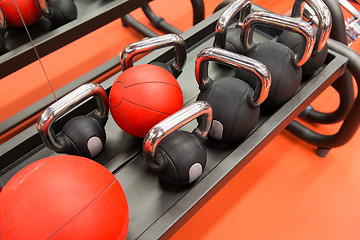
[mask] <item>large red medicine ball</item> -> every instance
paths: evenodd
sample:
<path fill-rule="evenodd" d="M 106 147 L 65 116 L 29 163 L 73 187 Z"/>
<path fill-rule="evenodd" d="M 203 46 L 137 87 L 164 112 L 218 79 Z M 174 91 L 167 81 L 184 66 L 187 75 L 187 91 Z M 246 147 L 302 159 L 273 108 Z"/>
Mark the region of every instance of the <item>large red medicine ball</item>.
<path fill-rule="evenodd" d="M 149 64 L 145 64 L 132 67 L 122 72 L 113 84 L 110 93 L 109 99 L 110 111 L 115 121 L 120 128 L 129 134 L 138 137 L 144 137 L 152 127 L 167 117 L 183 108 L 183 95 L 180 87 L 173 75 L 166 70 L 158 66 Z"/>
<path fill-rule="evenodd" d="M 19 9 L 22 17 L 26 25 L 28 26 L 34 23 L 40 18 L 42 14 L 40 10 L 39 6 L 36 0 L 16 0 L 17 8 L 14 1 L 15 0 L 0 0 L 0 6 L 5 16 L 7 23 L 9 26 L 18 27 L 23 27 L 23 23 L 20 16 L 17 7 L 20 8 Z"/>
<path fill-rule="evenodd" d="M 116 178 L 104 167 L 96 162 L 83 157 L 67 155 L 59 155 L 38 160 L 24 168 L 11 178 L 0 193 L 0 239 L 4 240 L 9 239 L 25 240 L 34 239 L 82 239 L 86 240 L 99 239 L 126 239 L 129 218 L 127 201 L 122 188 Z"/>

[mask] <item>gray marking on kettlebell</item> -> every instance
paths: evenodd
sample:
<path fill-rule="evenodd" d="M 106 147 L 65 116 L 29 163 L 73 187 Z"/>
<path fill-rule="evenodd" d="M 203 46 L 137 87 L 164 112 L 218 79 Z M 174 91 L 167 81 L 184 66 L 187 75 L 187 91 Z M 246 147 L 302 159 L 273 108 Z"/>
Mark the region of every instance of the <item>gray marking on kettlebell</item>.
<path fill-rule="evenodd" d="M 196 163 L 192 165 L 189 170 L 189 183 L 190 183 L 199 178 L 203 171 L 202 165 L 200 163 Z"/>
<path fill-rule="evenodd" d="M 217 139 L 222 139 L 223 135 L 223 131 L 224 127 L 223 127 L 222 123 L 216 120 L 213 120 L 211 129 L 210 130 L 209 135 L 214 138 Z"/>
<path fill-rule="evenodd" d="M 103 145 L 99 137 L 95 136 L 93 137 L 92 137 L 88 140 L 87 145 L 88 149 L 90 153 L 91 157 L 93 157 L 97 155 L 102 151 L 103 147 Z"/>

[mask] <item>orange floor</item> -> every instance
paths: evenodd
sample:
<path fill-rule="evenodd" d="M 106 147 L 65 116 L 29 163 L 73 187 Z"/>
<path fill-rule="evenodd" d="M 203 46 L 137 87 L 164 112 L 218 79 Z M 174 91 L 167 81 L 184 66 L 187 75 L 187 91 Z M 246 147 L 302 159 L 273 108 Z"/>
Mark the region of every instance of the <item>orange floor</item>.
<path fill-rule="evenodd" d="M 355 135 L 352 140 L 345 145 L 331 150 L 327 157 L 321 158 L 316 155 L 314 146 L 305 143 L 284 130 L 248 164 L 173 236 L 170 240 L 185 239 L 237 239 L 256 240 L 303 239 L 349 240 L 360 239 L 360 131 Z M 331 87 L 323 93 L 313 104 L 315 109 L 327 112 L 335 109 L 338 102 L 338 96 Z M 313 129 L 325 134 L 335 133 L 339 127 L 339 123 L 334 125 L 314 125 Z M 352 45 L 352 49 L 360 50 L 359 40 Z M 344 10 L 345 17 L 350 16 Z M 355 5 L 358 9 L 360 5 Z"/>
<path fill-rule="evenodd" d="M 326 158 L 317 157 L 312 146 L 299 140 L 290 134 L 284 131 L 269 144 L 174 235 L 172 239 L 300 239 L 327 239 L 360 239 L 360 161 L 358 162 L 360 151 L 358 145 L 360 138 L 360 132 L 346 145 L 332 150 Z M 187 0 L 178 0 L 173 3 L 181 2 L 175 14 L 169 10 L 170 6 L 166 4 L 166 0 L 157 0 L 152 2 L 154 11 L 182 30 L 186 30 L 191 24 L 191 18 L 188 11 L 190 6 Z M 330 111 L 337 106 L 338 98 L 334 90 L 328 89 L 314 104 L 317 110 Z M 291 8 L 293 1 L 255 0 L 253 2 L 278 13 L 285 13 Z M 70 80 L 80 75 L 84 71 L 89 71 L 82 64 L 87 61 L 81 59 L 81 55 L 73 60 L 82 67 L 76 71 L 69 66 L 67 70 L 67 74 L 55 72 L 51 74 L 53 80 L 64 78 Z M 214 8 L 222 0 L 205 0 L 206 14 L 208 17 Z M 327 126 L 312 126 L 325 134 L 335 132 L 339 125 Z M 126 40 L 142 38 L 132 30 L 127 29 L 132 37 Z M 99 60 L 103 61 L 115 55 L 104 50 L 107 54 Z M 126 45 L 126 41 L 117 45 L 115 53 Z M 139 20 L 146 21 L 140 13 L 136 13 Z M 80 43 L 75 42 L 73 48 L 79 47 Z M 48 56 L 55 61 L 59 56 Z M 99 53 L 94 53 L 92 58 L 97 58 Z M 87 64 L 96 66 L 96 61 Z M 50 64 L 49 69 L 56 68 Z M 352 47 L 358 48 L 355 43 Z M 61 55 L 60 60 L 65 56 Z M 122 25 L 114 22 L 118 26 Z M 112 38 L 107 41 L 112 42 Z"/>
<path fill-rule="evenodd" d="M 321 158 L 316 155 L 314 147 L 299 140 L 288 132 L 283 131 L 210 200 L 207 204 L 186 223 L 171 239 L 268 239 L 293 239 L 324 239 L 328 240 L 351 239 L 360 239 L 360 151 L 359 147 L 360 137 L 359 131 L 349 143 L 341 147 L 331 150 L 327 158 Z M 334 132 L 337 127 L 333 126 L 322 127 L 323 132 L 329 131 Z"/>

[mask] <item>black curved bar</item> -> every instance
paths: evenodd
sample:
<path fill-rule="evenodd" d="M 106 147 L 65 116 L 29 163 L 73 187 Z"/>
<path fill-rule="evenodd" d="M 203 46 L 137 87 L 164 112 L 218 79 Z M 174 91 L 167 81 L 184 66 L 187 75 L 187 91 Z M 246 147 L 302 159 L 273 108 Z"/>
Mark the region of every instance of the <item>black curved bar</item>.
<path fill-rule="evenodd" d="M 330 35 L 330 38 L 334 39 L 346 45 L 347 45 L 346 28 L 344 20 L 344 16 L 340 5 L 338 1 L 339 0 L 322 0 L 327 6 L 329 9 L 331 13 L 332 17 L 332 27 Z"/>
<path fill-rule="evenodd" d="M 147 37 L 154 37 L 159 36 L 158 34 L 133 18 L 130 14 L 126 14 L 121 18 L 124 26 L 130 26 L 134 28 L 136 30 L 143 35 Z"/>
<path fill-rule="evenodd" d="M 172 33 L 180 35 L 183 32 L 172 25 L 166 22 L 162 17 L 158 16 L 153 12 L 148 4 L 147 4 L 142 7 L 142 9 L 143 11 L 146 16 L 155 27 L 160 30 L 166 33 Z"/>
<path fill-rule="evenodd" d="M 286 129 L 300 138 L 305 141 L 320 148 L 329 149 L 341 146 L 345 144 L 353 137 L 357 130 L 359 126 L 360 120 L 360 100 L 358 95 L 355 100 L 353 105 L 337 133 L 330 135 L 325 135 L 317 133 L 311 130 L 300 123 L 296 121 L 291 122 L 286 128 Z M 360 55 L 352 49 L 346 45 L 332 39 L 328 39 L 327 43 L 329 48 L 338 53 L 341 54 L 349 59 L 348 63 L 347 68 L 354 77 L 356 81 L 358 90 L 356 91 L 360 92 L 360 65 L 358 64 L 360 61 Z"/>
<path fill-rule="evenodd" d="M 174 26 L 165 21 L 162 17 L 156 15 L 152 10 L 148 4 L 147 4 L 142 7 L 143 12 L 153 25 L 156 28 L 166 33 L 182 34 L 183 32 Z M 193 25 L 194 25 L 205 19 L 205 9 L 203 0 L 191 0 L 192 7 L 193 11 Z M 133 18 L 128 14 L 123 21 L 124 25 L 129 25 L 144 35 L 150 37 L 154 36 L 153 32 L 158 36 L 157 34 Z"/>
<path fill-rule="evenodd" d="M 226 0 L 222 2 L 214 9 L 213 13 L 217 12 L 218 11 L 226 6 L 232 2 L 232 0 Z"/>
<path fill-rule="evenodd" d="M 193 25 L 195 25 L 205 19 L 205 10 L 204 1 L 202 0 L 191 0 L 191 2 L 193 10 Z"/>
<path fill-rule="evenodd" d="M 324 113 L 311 108 L 306 110 L 307 112 L 299 116 L 300 117 L 308 121 L 324 124 L 330 124 L 339 122 L 343 120 L 349 111 L 353 103 L 354 99 L 353 85 L 352 76 L 347 70 L 340 78 L 335 81 L 332 85 L 339 94 L 340 99 L 340 103 L 337 109 L 332 112 L 328 113 Z M 340 42 L 347 45 L 346 30 L 343 13 L 338 1 L 336 0 L 322 0 L 328 7 L 331 13 L 332 17 L 332 28 L 331 33 L 329 37 Z"/>

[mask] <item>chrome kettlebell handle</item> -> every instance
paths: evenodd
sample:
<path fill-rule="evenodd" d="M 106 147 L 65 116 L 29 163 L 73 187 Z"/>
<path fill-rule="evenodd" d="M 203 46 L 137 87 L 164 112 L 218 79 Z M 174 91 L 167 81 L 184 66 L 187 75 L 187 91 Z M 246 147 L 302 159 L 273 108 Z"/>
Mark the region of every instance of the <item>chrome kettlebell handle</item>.
<path fill-rule="evenodd" d="M 316 34 L 316 41 L 314 48 L 314 52 L 320 52 L 326 44 L 328 38 L 330 34 L 332 25 L 332 20 L 331 13 L 329 9 L 325 3 L 321 0 L 295 0 L 292 11 L 291 16 L 295 18 L 302 18 L 303 14 L 304 14 L 305 8 L 310 7 L 311 9 L 307 9 L 308 12 L 313 11 L 317 18 L 316 25 L 317 29 Z"/>
<path fill-rule="evenodd" d="M 60 117 L 66 113 L 70 110 L 75 106 L 92 96 L 96 99 L 97 109 L 93 112 L 98 119 L 106 121 L 108 114 L 109 107 L 108 106 L 108 98 L 105 91 L 103 87 L 98 84 L 94 83 L 88 83 L 80 86 L 71 92 L 61 98 L 48 107 L 40 116 L 37 123 L 37 128 L 38 132 L 46 146 L 51 149 L 55 151 L 59 151 L 62 147 L 62 143 L 56 136 L 52 128 L 52 124 Z"/>
<path fill-rule="evenodd" d="M 234 18 L 237 13 L 240 13 L 239 19 L 237 24 L 241 26 L 246 16 L 251 12 L 251 8 L 252 4 L 251 0 L 237 0 L 229 4 L 220 16 L 217 22 L 215 29 L 215 38 L 213 46 L 216 47 L 225 49 L 226 34 L 228 26 L 231 24 Z"/>
<path fill-rule="evenodd" d="M 3 30 L 7 28 L 7 25 L 6 18 L 1 8 L 0 9 L 0 30 Z"/>
<path fill-rule="evenodd" d="M 37 0 L 37 3 L 39 7 L 41 12 L 46 16 L 49 16 L 50 15 L 50 11 L 48 7 L 48 5 L 46 1 L 47 0 Z"/>
<path fill-rule="evenodd" d="M 143 148 L 147 161 L 151 163 L 152 159 L 155 155 L 157 145 L 159 144 L 161 140 L 171 133 L 198 117 L 199 121 L 198 126 L 193 131 L 196 135 L 206 140 L 212 123 L 212 109 L 210 105 L 206 102 L 202 101 L 198 101 L 187 106 L 175 113 L 165 119 L 153 127 L 147 134 L 144 139 L 143 144 Z"/>
<path fill-rule="evenodd" d="M 187 56 L 186 53 L 186 45 L 184 40 L 181 36 L 174 34 L 167 34 L 156 37 L 144 39 L 133 43 L 129 45 L 121 52 L 120 57 L 123 71 L 133 66 L 133 58 L 137 55 L 148 52 L 165 47 L 174 46 L 175 54 L 175 58 L 171 65 L 176 71 L 181 72 L 186 61 Z"/>
<path fill-rule="evenodd" d="M 209 47 L 204 49 L 198 54 L 196 62 L 195 75 L 200 89 L 206 87 L 212 80 L 208 75 L 208 61 L 214 61 L 232 67 L 245 70 L 255 75 L 260 84 L 257 85 L 257 88 L 254 93 L 251 97 L 252 104 L 255 106 L 261 105 L 260 104 L 265 101 L 268 95 L 271 84 L 271 75 L 269 71 L 265 65 L 258 61 L 248 57 L 235 53 L 222 49 L 213 47 Z"/>
<path fill-rule="evenodd" d="M 310 58 L 314 47 L 315 41 L 315 29 L 309 24 L 303 20 L 277 14 L 268 12 L 252 12 L 245 18 L 243 26 L 243 34 L 241 35 L 241 39 L 245 50 L 248 52 L 256 45 L 253 41 L 253 33 L 256 25 L 263 25 L 284 30 L 288 30 L 293 32 L 298 33 L 305 39 L 306 44 L 303 53 L 295 53 L 293 61 L 294 61 L 294 64 L 300 67 Z"/>

